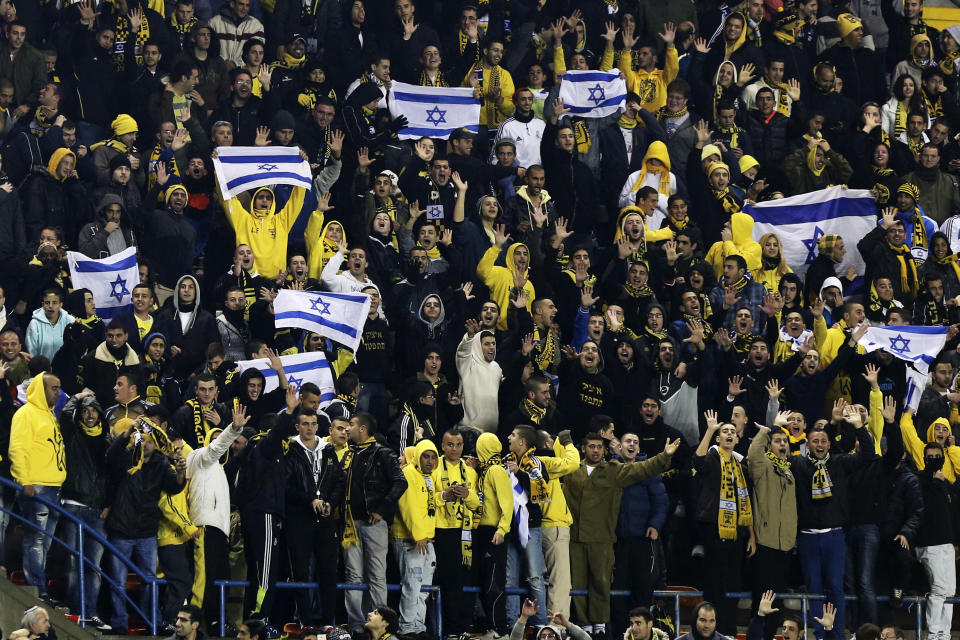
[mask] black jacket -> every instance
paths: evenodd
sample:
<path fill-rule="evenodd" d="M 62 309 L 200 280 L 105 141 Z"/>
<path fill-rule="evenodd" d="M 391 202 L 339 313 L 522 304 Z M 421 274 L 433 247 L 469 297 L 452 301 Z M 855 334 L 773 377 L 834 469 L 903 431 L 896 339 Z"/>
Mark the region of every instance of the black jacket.
<path fill-rule="evenodd" d="M 825 50 L 820 57 L 820 61 L 832 64 L 836 70 L 836 74 L 844 79 L 842 93 L 858 106 L 870 100 L 883 105 L 887 95 L 884 68 L 878 55 L 872 50 L 862 47 L 853 51 L 841 42 Z"/>
<path fill-rule="evenodd" d="M 378 513 L 388 524 L 392 523 L 399 498 L 407 488 L 407 482 L 401 470 L 397 465 L 395 451 L 375 443 L 364 449 L 355 451 L 347 479 L 354 478 L 355 487 L 361 489 L 362 495 L 352 494 L 353 514 L 355 518 L 359 517 L 358 502 L 366 515 Z M 351 455 L 350 451 L 345 455 Z"/>
<path fill-rule="evenodd" d="M 850 516 L 849 511 L 851 475 L 875 456 L 873 440 L 868 430 L 864 427 L 856 430 L 856 435 L 861 449 L 855 454 L 831 454 L 826 464 L 832 483 L 832 497 L 812 500 L 812 480 L 815 469 L 814 465 L 807 456 L 791 456 L 789 460 L 796 482 L 796 487 L 798 510 L 798 529 L 824 529 L 846 526 L 849 522 Z"/>
<path fill-rule="evenodd" d="M 584 233 L 592 231 L 598 219 L 598 208 L 603 201 L 600 194 L 596 180 L 589 166 L 577 157 L 576 152 L 566 152 L 555 145 L 558 126 L 548 121 L 541 142 L 541 158 L 546 174 L 546 187 L 552 198 L 557 204 L 557 216 L 566 218 L 569 229 Z"/>
<path fill-rule="evenodd" d="M 890 279 L 897 299 L 905 303 L 912 302 L 912 294 L 908 291 L 903 291 L 900 268 L 900 261 L 895 253 L 889 248 L 886 238 L 887 231 L 882 227 L 878 225 L 864 236 L 856 245 L 866 264 L 865 282 L 869 282 L 882 277 Z M 913 259 L 908 252 L 906 260 Z"/>
<path fill-rule="evenodd" d="M 140 360 L 130 345 L 124 345 L 123 363 L 118 365 L 108 349 L 105 341 L 94 350 L 83 357 L 77 372 L 78 387 L 92 390 L 101 406 L 110 406 L 115 400 L 114 388 L 118 374 L 135 374 L 138 379 L 141 371 Z"/>
<path fill-rule="evenodd" d="M 175 496 L 185 488 L 186 480 L 178 477 L 168 458 L 158 450 L 144 460 L 141 468 L 132 474 L 127 471 L 138 463 L 134 458 L 137 448 L 127 448 L 130 438 L 126 433 L 114 440 L 107 452 L 107 462 L 112 470 L 110 511 L 106 521 L 106 529 L 124 538 L 148 538 L 156 536 L 161 515 L 159 504 L 162 491 Z"/>
<path fill-rule="evenodd" d="M 345 474 L 336 455 L 334 447 L 331 443 L 319 442 L 316 452 L 322 456 L 318 475 L 319 481 L 315 480 L 311 463 L 303 446 L 295 439 L 290 441 L 289 448 L 285 457 L 287 478 L 286 493 L 286 517 L 302 520 L 311 520 L 315 518 L 326 525 L 334 522 L 332 516 L 322 519 L 313 510 L 311 501 L 318 499 L 336 506 L 340 504 L 345 492 Z"/>
<path fill-rule="evenodd" d="M 191 448 L 196 449 L 204 446 L 203 439 L 205 435 L 198 437 L 197 430 L 194 424 L 193 407 L 185 404 L 174 411 L 171 417 L 172 432 L 180 436 Z M 221 421 L 217 426 L 208 422 L 208 428 L 225 428 L 231 421 L 231 415 L 225 404 L 214 402 L 213 409 L 220 417 Z"/>
<path fill-rule="evenodd" d="M 168 349 L 174 345 L 182 349 L 179 355 L 172 358 L 174 366 L 174 374 L 178 379 L 183 380 L 203 363 L 208 344 L 219 341 L 220 337 L 214 317 L 207 311 L 201 308 L 196 308 L 193 324 L 184 335 L 177 308 L 178 294 L 176 290 L 167 302 L 155 315 L 155 330 L 163 333 L 167 340 Z M 200 306 L 199 289 L 195 305 Z"/>
<path fill-rule="evenodd" d="M 26 236 L 32 240 L 39 238 L 40 232 L 44 227 L 58 226 L 64 229 L 64 242 L 71 246 L 76 246 L 79 230 L 85 223 L 93 221 L 93 212 L 90 206 L 87 192 L 80 180 L 74 177 L 62 182 L 53 177 L 45 168 L 34 168 L 20 190 L 22 200 Z"/>
<path fill-rule="evenodd" d="M 78 398 L 74 395 L 63 407 L 60 418 L 60 425 L 66 449 L 67 467 L 67 475 L 61 490 L 61 498 L 77 502 L 98 509 L 102 509 L 107 506 L 107 474 L 106 459 L 108 427 L 103 419 L 103 412 L 93 397 Z M 80 425 L 81 411 L 90 405 L 100 413 L 101 431 L 98 435 L 88 435 Z"/>
<path fill-rule="evenodd" d="M 284 451 L 286 440 L 295 433 L 291 416 L 283 411 L 278 421 L 266 434 L 262 433 L 250 440 L 241 455 L 240 468 L 235 496 L 244 513 L 268 513 L 283 517 L 285 513 L 287 472 Z"/>
<path fill-rule="evenodd" d="M 149 250 L 148 255 L 156 271 L 156 282 L 168 288 L 172 288 L 180 276 L 191 272 L 195 254 L 196 230 L 183 214 L 178 214 L 168 208 L 160 209 L 152 209 L 145 207 L 144 212 L 139 219 L 141 226 L 137 235 L 144 240 Z M 151 203 L 155 202 L 159 188 L 155 187 L 148 195 L 146 202 Z"/>
<path fill-rule="evenodd" d="M 924 510 L 915 542 L 915 547 L 922 547 L 946 544 L 954 544 L 957 540 L 957 508 L 955 491 L 948 481 L 935 479 L 929 471 L 918 472 L 918 477 L 923 499 Z"/>

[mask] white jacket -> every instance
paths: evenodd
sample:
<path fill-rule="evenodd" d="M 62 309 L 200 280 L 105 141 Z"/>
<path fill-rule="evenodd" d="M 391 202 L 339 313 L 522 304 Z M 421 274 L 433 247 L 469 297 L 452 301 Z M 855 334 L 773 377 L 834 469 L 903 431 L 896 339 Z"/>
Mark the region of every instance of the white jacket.
<path fill-rule="evenodd" d="M 218 528 L 228 537 L 230 533 L 230 497 L 228 480 L 219 461 L 241 433 L 228 425 L 219 436 L 208 445 L 190 452 L 187 457 L 187 476 L 190 480 L 188 493 L 189 513 L 191 521 L 198 527 L 211 526 Z"/>
<path fill-rule="evenodd" d="M 498 404 L 499 387 L 503 378 L 502 369 L 496 361 L 487 362 L 483 356 L 480 344 L 480 337 L 484 332 L 479 332 L 470 340 L 466 333 L 457 348 L 456 361 L 457 369 L 461 379 L 460 388 L 464 413 L 461 426 L 473 427 L 486 432 L 496 433 L 499 421 Z"/>
<path fill-rule="evenodd" d="M 265 41 L 265 31 L 264 26 L 260 20 L 249 14 L 238 23 L 230 15 L 230 11 L 227 6 L 226 10 L 215 16 L 209 22 L 209 26 L 218 36 L 220 47 L 220 56 L 223 60 L 231 62 L 237 67 L 243 67 L 242 54 L 242 49 L 246 41 L 256 38 Z"/>
<path fill-rule="evenodd" d="M 491 163 L 496 163 L 495 151 L 497 143 L 504 138 L 511 138 L 515 141 L 516 155 L 516 165 L 525 168 L 535 164 L 541 164 L 541 157 L 540 150 L 542 137 L 545 130 L 545 124 L 544 120 L 534 117 L 530 122 L 524 123 L 512 117 L 500 124 L 493 147 L 494 151 L 491 156 Z"/>
<path fill-rule="evenodd" d="M 328 261 L 324 267 L 321 274 L 321 282 L 328 291 L 336 293 L 358 293 L 364 288 L 375 284 L 368 277 L 363 281 L 357 280 L 348 269 L 339 274 L 338 271 L 345 260 L 344 254 L 338 251 Z"/>

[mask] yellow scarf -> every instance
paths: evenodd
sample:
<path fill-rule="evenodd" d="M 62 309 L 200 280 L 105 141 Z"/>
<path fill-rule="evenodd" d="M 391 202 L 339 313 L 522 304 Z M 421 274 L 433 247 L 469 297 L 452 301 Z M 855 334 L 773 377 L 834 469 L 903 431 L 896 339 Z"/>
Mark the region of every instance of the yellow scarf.
<path fill-rule="evenodd" d="M 547 472 L 539 458 L 532 455 L 535 450 L 532 446 L 523 455 L 518 462 L 519 468 L 527 474 L 530 484 L 530 497 L 532 503 L 540 505 L 551 502 L 548 486 Z"/>
<path fill-rule="evenodd" d="M 718 447 L 717 451 L 720 459 L 720 493 L 718 515 L 719 537 L 724 540 L 737 540 L 737 528 L 741 526 L 745 527 L 753 525 L 752 510 L 747 485 L 741 465 L 732 452 L 728 454 Z"/>
<path fill-rule="evenodd" d="M 117 70 L 123 71 L 125 67 L 125 48 L 129 34 L 130 24 L 127 18 L 122 15 L 118 15 L 116 19 L 115 30 L 114 59 L 114 63 Z M 145 15 L 136 35 L 135 45 L 136 61 L 138 65 L 142 66 L 143 62 L 142 51 L 143 47 L 150 39 L 150 30 L 149 23 Z"/>
<path fill-rule="evenodd" d="M 916 298 L 918 291 L 918 287 L 916 266 L 913 259 L 909 247 L 905 244 L 896 247 L 888 242 L 888 246 L 898 259 L 900 268 L 901 289 L 904 293 L 909 292 L 912 298 Z"/>
<path fill-rule="evenodd" d="M 419 86 L 436 87 L 448 87 L 450 86 L 441 70 L 438 70 L 435 77 L 432 81 L 425 70 L 421 72 L 419 83 Z"/>
<path fill-rule="evenodd" d="M 921 90 L 921 96 L 928 115 L 931 119 L 935 119 L 944 115 L 943 108 L 943 101 L 941 96 L 937 96 L 935 100 L 930 100 L 926 92 L 926 91 Z"/>
<path fill-rule="evenodd" d="M 204 414 L 202 406 L 196 399 L 192 399 L 185 402 L 191 409 L 194 429 L 197 440 L 198 446 L 203 447 L 207 434 L 210 429 Z"/>
<path fill-rule="evenodd" d="M 536 425 L 539 425 L 546 414 L 546 409 L 538 406 L 526 397 L 521 403 L 523 411 L 524 409 L 528 415 L 531 422 Z"/>
<path fill-rule="evenodd" d="M 289 53 L 285 53 L 282 60 L 271 63 L 271 68 L 274 69 L 280 68 L 285 69 L 298 69 L 302 67 L 306 60 L 306 55 L 295 57 Z"/>
<path fill-rule="evenodd" d="M 940 61 L 939 66 L 942 72 L 948 76 L 952 76 L 956 69 L 957 59 L 960 58 L 960 49 L 945 54 L 944 58 Z"/>
<path fill-rule="evenodd" d="M 144 462 L 143 442 L 147 441 L 152 442 L 163 455 L 168 456 L 172 456 L 173 452 L 173 447 L 166 433 L 151 421 L 145 417 L 141 417 L 141 423 L 134 433 L 131 443 L 135 450 L 134 456 L 137 461 L 127 472 L 132 475 L 141 469 Z"/>
<path fill-rule="evenodd" d="M 623 129 L 631 130 L 635 128 L 638 124 L 636 118 L 628 117 L 625 113 L 620 116 L 618 120 L 618 126 Z"/>
<path fill-rule="evenodd" d="M 898 101 L 897 103 L 894 126 L 893 133 L 894 136 L 898 136 L 906 130 L 907 114 L 908 116 L 907 110 L 902 101 Z"/>
<path fill-rule="evenodd" d="M 560 351 L 559 336 L 557 330 L 551 326 L 545 331 L 535 326 L 534 329 L 534 339 L 535 345 L 534 358 L 537 368 L 541 371 L 552 371 L 560 362 Z"/>
<path fill-rule="evenodd" d="M 472 545 L 473 511 L 465 506 L 461 498 L 455 498 L 444 503 L 448 513 L 452 510 L 457 520 L 461 521 L 461 559 L 464 566 L 470 567 L 472 563 Z M 445 458 L 441 457 L 440 461 L 442 466 L 441 479 L 441 492 L 449 488 L 451 484 L 447 471 L 447 463 Z M 464 463 L 460 459 L 459 464 L 461 481 L 466 485 L 466 475 Z"/>
<path fill-rule="evenodd" d="M 724 211 L 731 214 L 740 211 L 741 209 L 740 205 L 728 187 L 727 187 L 722 190 L 711 189 L 713 195 L 721 204 Z"/>
<path fill-rule="evenodd" d="M 347 476 L 346 481 L 346 489 L 344 517 L 344 528 L 343 537 L 341 542 L 342 548 L 346 549 L 352 546 L 359 546 L 358 530 L 352 512 L 351 501 L 353 466 L 353 462 L 356 455 L 360 452 L 377 443 L 375 438 L 371 436 L 364 442 L 358 445 L 350 445 L 343 457 L 342 464 Z"/>
<path fill-rule="evenodd" d="M 832 493 L 833 483 L 826 465 L 829 459 L 829 453 L 821 460 L 817 460 L 808 449 L 808 457 L 814 466 L 814 472 L 812 480 L 811 492 L 812 492 L 811 498 L 814 500 L 822 500 L 832 498 Z"/>
<path fill-rule="evenodd" d="M 952 268 L 959 282 L 960 280 L 960 265 L 958 265 L 958 258 L 957 254 L 950 254 L 941 259 L 935 259 L 936 263 L 940 265 L 945 265 L 949 264 Z"/>

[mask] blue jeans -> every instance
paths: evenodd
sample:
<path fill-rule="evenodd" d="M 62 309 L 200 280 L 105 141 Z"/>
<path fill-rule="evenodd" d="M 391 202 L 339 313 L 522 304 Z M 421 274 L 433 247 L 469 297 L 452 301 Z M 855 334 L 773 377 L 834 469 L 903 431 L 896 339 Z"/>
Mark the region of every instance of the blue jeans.
<path fill-rule="evenodd" d="M 126 538 L 110 533 L 109 541 L 123 557 L 128 558 L 148 577 L 155 577 L 155 569 L 157 565 L 157 540 L 155 536 L 147 538 Z M 113 607 L 113 614 L 110 620 L 111 627 L 127 628 L 128 624 L 128 617 L 126 609 L 126 601 L 123 595 L 128 571 L 128 565 L 115 555 L 110 555 L 110 578 L 121 588 L 111 590 L 111 600 Z M 148 625 L 151 614 L 151 596 L 149 584 L 143 583 L 139 605 L 141 610 L 147 618 Z M 158 622 L 160 616 L 154 614 Z"/>
<path fill-rule="evenodd" d="M 24 572 L 27 584 L 36 586 L 41 597 L 47 597 L 47 582 L 45 572 L 45 564 L 59 517 L 59 512 L 36 500 L 31 499 L 20 493 L 20 507 L 24 518 L 37 526 L 39 530 L 28 526 L 25 531 L 22 542 Z M 54 504 L 59 504 L 60 487 L 41 486 L 35 485 L 36 495 Z"/>
<path fill-rule="evenodd" d="M 543 584 L 544 562 L 542 547 L 542 533 L 539 527 L 530 527 L 529 532 L 529 539 L 525 548 L 521 547 L 518 540 L 512 535 L 508 539 L 506 566 L 506 588 L 517 588 L 520 584 L 519 578 L 522 567 L 525 577 L 530 599 L 535 601 L 540 605 L 536 614 L 530 618 L 530 624 L 541 625 L 546 624 L 545 612 L 545 602 Z M 506 602 L 506 620 L 513 621 L 519 617 L 520 609 L 520 596 L 508 596 Z"/>
<path fill-rule="evenodd" d="M 851 622 L 851 629 L 861 624 L 878 620 L 878 616 L 874 578 L 879 546 L 879 527 L 875 524 L 859 524 L 846 527 L 846 553 L 845 592 L 857 594 L 854 615 Z"/>
<path fill-rule="evenodd" d="M 89 533 L 92 530 L 106 537 L 105 522 L 100 516 L 101 509 L 73 504 L 63 504 L 64 510 L 76 517 L 85 525 L 84 538 L 84 546 L 80 551 L 92 564 L 84 564 L 84 590 L 85 612 L 87 619 L 97 614 L 96 607 L 102 578 L 93 567 L 99 567 L 104 549 L 103 545 L 95 540 Z M 78 557 L 68 553 L 67 587 L 68 605 L 73 613 L 80 615 L 81 594 L 79 582 Z M 63 541 L 72 548 L 78 548 L 78 527 L 71 519 L 65 518 L 63 529 Z"/>
<path fill-rule="evenodd" d="M 798 547 L 807 593 L 824 594 L 836 608 L 836 620 L 841 630 L 845 624 L 845 601 L 843 587 L 843 576 L 845 564 L 845 542 L 843 530 L 839 528 L 820 534 L 801 532 L 798 537 Z M 810 618 L 822 617 L 823 602 L 810 600 Z M 814 621 L 815 637 L 822 640 L 824 636 L 824 628 Z"/>
<path fill-rule="evenodd" d="M 9 521 L 9 514 L 4 510 L 7 506 L 7 501 L 5 495 L 5 488 L 0 488 L 0 566 L 5 566 L 5 534 Z M 11 502 L 10 507 L 12 507 L 12 499 Z"/>

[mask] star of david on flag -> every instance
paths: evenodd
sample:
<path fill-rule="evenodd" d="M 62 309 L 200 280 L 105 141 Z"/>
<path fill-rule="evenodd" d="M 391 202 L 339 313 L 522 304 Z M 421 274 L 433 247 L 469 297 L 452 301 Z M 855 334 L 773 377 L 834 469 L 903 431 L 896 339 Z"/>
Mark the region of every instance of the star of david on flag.
<path fill-rule="evenodd" d="M 923 326 L 908 325 L 904 326 L 880 327 L 870 327 L 858 342 L 868 353 L 882 348 L 900 359 L 912 363 L 916 370 L 925 375 L 946 342 L 948 327 L 940 326 Z"/>
<path fill-rule="evenodd" d="M 818 241 L 824 234 L 823 230 L 817 225 L 814 230 L 813 238 L 802 240 L 802 242 L 808 251 L 805 264 L 811 264 L 815 259 L 817 255 Z"/>
<path fill-rule="evenodd" d="M 362 293 L 353 294 L 322 292 L 309 292 L 289 290 L 281 290 L 274 302 L 274 318 L 276 327 L 293 327 L 316 333 L 342 344 L 355 352 L 360 342 L 370 306 L 370 296 Z"/>
<path fill-rule="evenodd" d="M 594 102 L 595 105 L 597 105 L 605 100 L 605 91 L 603 87 L 598 83 L 593 87 L 588 88 L 590 94 L 587 100 Z"/>
<path fill-rule="evenodd" d="M 431 87 L 419 86 L 393 81 L 387 100 L 392 118 L 403 116 L 408 120 L 407 127 L 398 131 L 398 138 L 405 140 L 428 136 L 433 138 L 448 139 L 450 134 L 457 129 L 464 128 L 474 133 L 478 133 L 481 101 L 473 96 L 473 89 L 469 87 Z"/>
<path fill-rule="evenodd" d="M 313 187 L 312 176 L 309 163 L 301 157 L 299 147 L 274 147 L 219 147 L 217 156 L 213 161 L 218 182 L 225 199 L 231 198 L 244 191 L 263 186 L 274 186 L 280 184 L 298 186 L 308 189 Z"/>
<path fill-rule="evenodd" d="M 101 259 L 92 259 L 79 252 L 67 252 L 67 260 L 74 289 L 89 289 L 93 295 L 97 315 L 106 322 L 120 312 L 131 309 L 131 291 L 134 285 L 140 281 L 135 247 L 130 247 L 110 257 Z"/>
<path fill-rule="evenodd" d="M 284 377 L 289 385 L 295 387 L 298 392 L 304 383 L 311 382 L 317 385 L 321 392 L 321 402 L 331 401 L 336 398 L 332 373 L 323 351 L 280 356 Z M 239 373 L 252 368 L 258 370 L 264 375 L 265 381 L 263 393 L 268 393 L 278 388 L 280 384 L 278 373 L 271 368 L 269 359 L 263 358 L 237 362 Z"/>
<path fill-rule="evenodd" d="M 600 71 L 582 71 L 572 70 L 566 72 L 561 81 L 559 95 L 565 106 L 572 115 L 584 117 L 603 117 L 615 113 L 624 105 L 627 92 L 625 82 L 620 76 L 619 71 L 604 72 Z"/>

